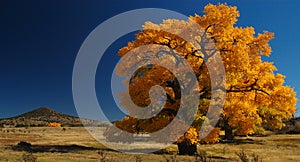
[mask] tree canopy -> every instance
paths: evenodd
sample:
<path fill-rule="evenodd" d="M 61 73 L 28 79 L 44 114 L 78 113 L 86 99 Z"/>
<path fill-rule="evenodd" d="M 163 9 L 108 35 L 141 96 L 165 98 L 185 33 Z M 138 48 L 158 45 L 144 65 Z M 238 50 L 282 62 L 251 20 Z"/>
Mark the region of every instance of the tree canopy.
<path fill-rule="evenodd" d="M 134 71 L 127 86 L 130 98 L 124 93 L 119 93 L 120 104 L 129 112 L 129 116 L 115 123 L 117 127 L 127 132 L 136 133 L 144 132 L 149 133 L 157 131 L 165 127 L 174 119 L 181 104 L 187 104 L 191 101 L 182 101 L 182 86 L 190 95 L 199 98 L 196 114 L 190 128 L 177 142 L 188 141 L 193 144 L 198 142 L 209 143 L 218 142 L 220 129 L 224 129 L 228 139 L 233 133 L 246 135 L 263 132 L 264 128 L 279 129 L 284 125 L 283 121 L 290 118 L 295 112 L 295 106 L 297 101 L 294 89 L 284 83 L 285 76 L 276 72 L 276 68 L 272 62 L 263 61 L 261 57 L 269 57 L 272 51 L 269 42 L 275 35 L 266 31 L 257 35 L 253 27 L 241 27 L 235 26 L 239 16 L 238 8 L 222 4 L 217 5 L 209 4 L 204 8 L 204 14 L 191 16 L 187 21 L 171 19 L 165 20 L 160 24 L 155 24 L 151 22 L 146 22 L 140 32 L 136 34 L 135 40 L 119 50 L 118 55 L 122 58 L 129 52 L 134 50 L 132 58 L 123 60 L 122 64 L 117 67 L 117 74 L 122 77 L 126 75 L 130 69 L 136 68 L 136 63 L 144 61 L 148 53 L 155 54 L 159 60 L 163 61 L 162 65 L 174 64 L 178 67 L 185 69 L 179 58 L 184 58 L 189 64 L 194 74 L 185 73 L 183 77 L 190 81 L 182 84 L 169 69 L 157 64 L 147 64 Z M 226 97 L 221 114 L 219 123 L 205 139 L 198 139 L 199 131 L 204 121 L 210 119 L 206 117 L 209 107 L 212 100 L 212 93 L 214 89 L 226 93 Z M 213 73 L 208 69 L 207 64 L 216 53 L 220 54 L 225 71 L 224 86 L 218 86 L 223 81 L 212 79 Z M 132 107 L 132 103 L 139 106 L 148 108 L 150 113 L 157 113 L 150 118 L 140 119 L 135 117 L 135 111 Z M 162 86 L 166 94 L 166 98 L 158 98 L 154 101 L 149 95 L 149 91 L 159 94 L 157 90 L 150 89 L 156 85 Z M 205 32 L 188 32 L 191 30 L 198 30 L 193 24 L 195 23 Z M 194 39 L 187 40 L 180 36 L 185 33 Z M 215 47 L 218 51 L 210 51 L 211 47 Z M 190 75 L 195 75 L 196 80 L 191 79 Z M 163 109 L 156 108 L 163 104 Z M 197 83 L 196 88 L 190 86 Z M 158 102 L 157 106 L 151 103 Z M 172 29 L 173 33 L 167 32 Z M 155 45 L 149 47 L 146 45 Z"/>

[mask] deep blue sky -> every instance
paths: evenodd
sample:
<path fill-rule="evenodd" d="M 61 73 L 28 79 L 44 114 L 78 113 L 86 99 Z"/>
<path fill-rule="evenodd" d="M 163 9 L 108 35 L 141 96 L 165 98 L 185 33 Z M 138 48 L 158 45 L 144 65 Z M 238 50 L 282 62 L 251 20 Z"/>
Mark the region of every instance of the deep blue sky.
<path fill-rule="evenodd" d="M 275 39 L 270 42 L 273 49 L 271 57 L 265 60 L 274 61 L 280 73 L 286 75 L 286 84 L 293 86 L 300 97 L 300 85 L 299 44 L 300 32 L 299 28 L 300 22 L 300 1 L 294 0 L 281 0 L 231 1 L 178 0 L 126 1 L 121 0 L 103 1 L 51 0 L 46 0 L 42 1 L 36 0 L 21 1 L 9 0 L 0 0 L 0 56 L 0 118 L 9 117 L 41 107 L 46 106 L 60 112 L 77 116 L 72 97 L 72 75 L 73 65 L 78 51 L 81 45 L 90 32 L 99 24 L 109 18 L 125 11 L 141 8 L 161 8 L 173 10 L 186 15 L 201 14 L 204 6 L 209 3 L 227 2 L 227 4 L 237 6 L 241 16 L 238 22 L 237 26 L 253 26 L 257 32 L 262 32 L 265 30 L 275 32 Z M 110 79 L 109 69 L 114 67 L 119 58 L 115 54 L 118 48 L 126 45 L 126 41 L 131 40 L 133 35 L 128 36 L 112 45 L 101 62 L 103 67 L 107 67 L 107 71 L 97 74 L 97 81 L 96 86 L 99 98 L 104 98 L 103 106 L 107 108 L 112 120 L 118 119 L 121 114 L 115 115 L 118 111 L 111 102 L 110 92 L 110 87 L 109 83 Z"/>

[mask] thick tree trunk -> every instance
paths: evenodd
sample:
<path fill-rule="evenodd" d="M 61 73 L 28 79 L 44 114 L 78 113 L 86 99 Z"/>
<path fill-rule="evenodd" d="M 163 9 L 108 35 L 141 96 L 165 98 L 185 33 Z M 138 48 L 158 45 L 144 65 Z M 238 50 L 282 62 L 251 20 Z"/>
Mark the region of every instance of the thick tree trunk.
<path fill-rule="evenodd" d="M 228 140 L 232 141 L 234 138 L 233 130 L 232 129 L 228 122 L 228 119 L 224 119 L 224 123 L 225 135 L 224 139 L 227 140 Z"/>
<path fill-rule="evenodd" d="M 195 155 L 197 152 L 197 144 L 192 144 L 188 141 L 186 140 L 180 143 L 177 143 L 179 152 L 179 155 Z"/>

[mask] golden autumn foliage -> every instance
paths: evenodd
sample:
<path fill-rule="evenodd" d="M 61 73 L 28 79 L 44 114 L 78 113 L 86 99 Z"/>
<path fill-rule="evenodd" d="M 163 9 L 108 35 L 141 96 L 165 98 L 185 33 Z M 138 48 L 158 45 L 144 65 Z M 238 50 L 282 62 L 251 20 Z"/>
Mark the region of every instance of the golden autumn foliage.
<path fill-rule="evenodd" d="M 199 143 L 200 140 L 198 138 L 198 132 L 196 128 L 192 127 L 190 127 L 186 133 L 176 141 L 179 142 L 179 143 L 185 141 L 183 140 L 188 140 L 191 144 L 195 144 Z"/>
<path fill-rule="evenodd" d="M 61 124 L 56 122 L 50 122 L 48 125 L 48 127 L 54 127 L 61 128 Z"/>
<path fill-rule="evenodd" d="M 160 24 L 156 24 L 149 22 L 145 23 L 142 30 L 136 35 L 136 39 L 133 42 L 129 42 L 127 46 L 120 49 L 118 54 L 121 58 L 128 52 L 141 46 L 150 44 L 161 45 L 157 48 L 147 49 L 148 52 L 159 53 L 161 50 L 169 52 L 169 61 L 162 63 L 166 65 L 175 60 L 178 55 L 186 59 L 191 66 L 196 76 L 200 89 L 189 89 L 191 93 L 197 92 L 200 98 L 200 102 L 195 120 L 191 128 L 177 141 L 189 140 L 191 144 L 198 143 L 214 143 L 219 141 L 219 136 L 220 128 L 215 128 L 205 139 L 198 139 L 199 131 L 204 120 L 209 120 L 204 117 L 207 113 L 211 97 L 211 82 L 219 82 L 210 79 L 210 75 L 205 64 L 211 58 L 204 49 L 194 45 L 198 41 L 199 45 L 203 39 L 200 35 L 192 35 L 196 41 L 191 43 L 176 35 L 189 27 L 191 23 L 195 22 L 203 28 L 220 53 L 226 73 L 226 86 L 221 90 L 226 92 L 226 98 L 222 115 L 222 121 L 227 123 L 234 132 L 247 135 L 263 131 L 263 125 L 273 129 L 280 129 L 283 125 L 283 120 L 289 119 L 295 112 L 295 106 L 297 101 L 294 89 L 284 84 L 284 80 L 285 76 L 276 72 L 276 68 L 272 62 L 263 61 L 262 57 L 270 56 L 272 51 L 269 42 L 274 36 L 274 34 L 266 31 L 261 34 L 256 34 L 253 27 L 239 27 L 235 25 L 240 15 L 236 7 L 232 7 L 225 4 L 214 5 L 210 4 L 205 7 L 203 16 L 198 15 L 190 16 L 188 21 L 176 20 L 165 20 Z M 149 119 L 139 119 L 132 117 L 127 117 L 116 123 L 117 127 L 132 133 L 138 133 L 140 130 L 151 133 L 163 128 L 171 122 L 176 113 L 169 113 L 178 110 L 180 104 L 187 104 L 180 101 L 180 90 L 176 87 L 178 83 L 174 75 L 166 68 L 156 65 L 140 68 L 131 79 L 128 86 L 131 99 L 136 105 L 143 107 L 148 106 L 151 102 L 149 98 L 149 92 L 152 86 L 157 85 L 164 87 L 168 97 L 164 106 L 164 111 Z M 117 75 L 124 76 L 127 69 L 134 67 L 136 62 L 143 61 L 143 55 L 145 55 L 145 51 L 135 51 L 135 56 L 117 68 Z M 119 96 L 121 105 L 128 110 L 129 114 L 134 111 L 128 103 L 129 98 L 124 97 L 125 95 L 121 93 Z M 171 29 L 176 33 L 165 32 Z"/>

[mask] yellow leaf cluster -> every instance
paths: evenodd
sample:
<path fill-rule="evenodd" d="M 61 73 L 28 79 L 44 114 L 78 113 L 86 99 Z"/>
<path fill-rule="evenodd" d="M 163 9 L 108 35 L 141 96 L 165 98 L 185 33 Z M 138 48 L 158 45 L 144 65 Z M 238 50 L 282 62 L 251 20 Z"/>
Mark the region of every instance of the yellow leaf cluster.
<path fill-rule="evenodd" d="M 219 142 L 220 128 L 213 128 L 213 130 L 204 138 L 199 141 L 199 143 L 204 144 L 210 144 L 217 143 Z"/>
<path fill-rule="evenodd" d="M 190 127 L 186 133 L 185 132 L 184 136 L 180 137 L 177 141 L 178 143 L 182 142 L 186 140 L 190 142 L 191 144 L 195 144 L 199 142 L 198 136 L 198 132 L 196 128 L 192 127 Z"/>

